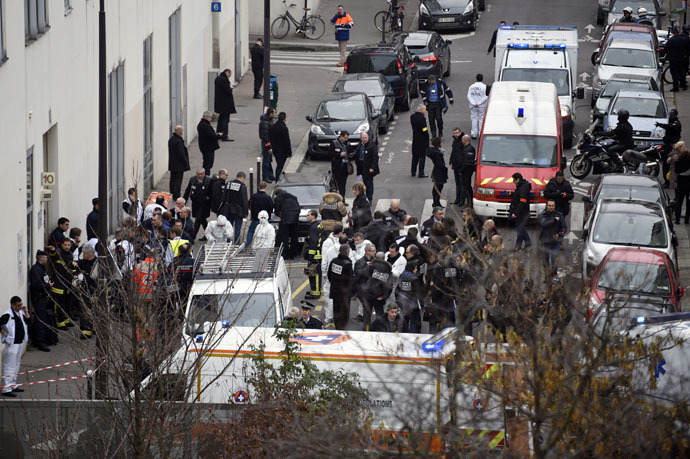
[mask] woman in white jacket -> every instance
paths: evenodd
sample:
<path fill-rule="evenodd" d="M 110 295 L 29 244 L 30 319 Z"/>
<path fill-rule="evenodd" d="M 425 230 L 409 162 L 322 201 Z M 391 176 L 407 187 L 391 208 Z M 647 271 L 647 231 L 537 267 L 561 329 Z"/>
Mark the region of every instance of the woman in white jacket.
<path fill-rule="evenodd" d="M 276 234 L 275 229 L 268 221 L 268 213 L 265 211 L 260 211 L 258 215 L 259 219 L 259 223 L 255 230 L 252 243 L 252 248 L 256 249 L 263 248 L 273 248 L 275 245 Z"/>

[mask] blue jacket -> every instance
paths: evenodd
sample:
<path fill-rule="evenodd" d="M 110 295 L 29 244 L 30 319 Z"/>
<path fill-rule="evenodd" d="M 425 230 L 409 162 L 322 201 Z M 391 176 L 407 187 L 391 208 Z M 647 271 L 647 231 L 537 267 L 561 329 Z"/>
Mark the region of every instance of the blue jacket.
<path fill-rule="evenodd" d="M 349 41 L 349 29 L 353 27 L 354 24 L 351 16 L 346 12 L 342 15 L 335 14 L 330 22 L 335 25 L 335 41 Z"/>

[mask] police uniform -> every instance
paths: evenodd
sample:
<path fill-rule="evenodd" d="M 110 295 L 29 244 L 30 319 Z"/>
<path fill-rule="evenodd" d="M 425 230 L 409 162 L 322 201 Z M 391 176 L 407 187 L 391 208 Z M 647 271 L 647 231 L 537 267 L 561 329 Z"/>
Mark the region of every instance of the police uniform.
<path fill-rule="evenodd" d="M 442 115 L 447 109 L 446 96 L 451 104 L 453 104 L 453 96 L 452 92 L 447 85 L 442 79 L 437 78 L 432 85 L 429 81 L 424 88 L 420 88 L 420 92 L 422 96 L 423 101 L 427 106 L 430 128 L 432 137 L 436 137 L 437 133 L 441 138 L 443 135 L 443 122 Z"/>
<path fill-rule="evenodd" d="M 205 175 L 201 181 L 194 175 L 190 179 L 184 194 L 185 201 L 191 198 L 192 202 L 192 215 L 195 220 L 194 226 L 191 237 L 195 239 L 200 227 L 207 228 L 207 219 L 210 215 L 211 205 L 211 178 Z"/>
<path fill-rule="evenodd" d="M 48 314 L 48 297 L 51 290 L 50 279 L 44 265 L 37 262 L 32 266 L 29 276 L 29 285 L 30 297 L 36 316 L 33 328 L 33 341 L 39 349 L 45 350 L 47 344 L 54 342 L 56 337 L 53 328 L 55 324 L 50 322 Z M 47 253 L 39 250 L 36 255 L 36 258 Z"/>
<path fill-rule="evenodd" d="M 334 321 L 336 329 L 341 330 L 345 329 L 349 321 L 350 301 L 352 294 L 354 275 L 352 260 L 348 256 L 340 255 L 331 261 L 328 271 L 327 276 L 330 283 L 330 291 L 329 296 L 333 301 L 333 309 Z"/>
<path fill-rule="evenodd" d="M 392 268 L 390 264 L 382 260 L 372 260 L 367 267 L 366 273 L 368 277 L 362 288 L 360 296 L 363 306 L 363 331 L 368 331 L 370 326 L 372 311 L 374 309 L 378 317 L 384 315 L 384 304 L 392 292 Z"/>
<path fill-rule="evenodd" d="M 248 215 L 248 199 L 247 186 L 241 181 L 236 179 L 226 184 L 222 213 L 230 222 L 234 230 L 234 242 L 236 245 L 239 241 L 241 233 L 243 218 Z"/>
<path fill-rule="evenodd" d="M 423 283 L 419 283 L 419 276 L 412 272 L 405 270 L 400 277 L 395 293 L 396 302 L 400 308 L 401 313 L 403 320 L 403 332 L 417 333 L 421 333 L 422 318 L 421 313 L 424 295 Z"/>
<path fill-rule="evenodd" d="M 90 260 L 82 259 L 77 262 L 80 275 L 80 294 L 81 300 L 79 305 L 80 309 L 80 332 L 82 337 L 90 338 L 94 333 L 93 326 L 88 317 L 92 304 L 92 300 L 97 288 L 94 269 L 98 260 L 94 258 Z"/>
<path fill-rule="evenodd" d="M 307 299 L 318 299 L 321 295 L 321 265 L 322 255 L 321 251 L 323 241 L 325 237 L 325 232 L 320 221 L 313 221 L 309 229 L 309 233 L 305 242 L 304 252 L 308 265 L 305 271 L 307 272 L 310 285 L 310 291 L 306 296 Z"/>

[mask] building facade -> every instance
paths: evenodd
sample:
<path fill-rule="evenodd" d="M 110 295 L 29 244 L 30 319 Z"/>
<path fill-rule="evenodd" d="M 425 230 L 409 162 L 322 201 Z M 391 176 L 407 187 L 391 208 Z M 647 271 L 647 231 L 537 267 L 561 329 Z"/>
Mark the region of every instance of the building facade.
<path fill-rule="evenodd" d="M 0 148 L 3 160 L 0 176 L 5 198 L 6 217 L 1 246 L 9 260 L 0 279 L 0 301 L 8 302 L 11 295 L 26 296 L 29 270 L 37 248 L 42 248 L 60 216 L 69 218 L 73 227 L 85 228 L 86 216 L 91 209 L 91 199 L 98 194 L 98 28 L 99 0 L 0 0 Z M 204 110 L 209 109 L 209 73 L 225 68 L 231 68 L 236 79 L 248 69 L 249 0 L 222 1 L 220 12 L 212 11 L 211 2 L 192 0 L 105 0 L 107 44 L 106 48 L 109 178 L 108 219 L 111 232 L 121 219 L 121 203 L 129 187 L 136 185 L 141 196 L 145 196 L 167 171 L 167 142 L 174 125 L 184 125 L 186 142 L 193 140 L 196 122 Z"/>

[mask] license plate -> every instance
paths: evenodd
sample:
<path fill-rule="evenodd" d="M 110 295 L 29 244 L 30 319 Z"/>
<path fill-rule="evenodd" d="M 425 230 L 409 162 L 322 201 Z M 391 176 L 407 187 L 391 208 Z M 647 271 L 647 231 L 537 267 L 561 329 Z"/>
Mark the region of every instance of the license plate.
<path fill-rule="evenodd" d="M 455 18 L 439 18 L 438 21 L 439 22 L 447 23 L 450 22 L 454 22 L 455 20 Z"/>
<path fill-rule="evenodd" d="M 647 144 L 647 142 L 646 141 L 636 140 L 635 139 L 634 144 L 637 146 L 646 146 Z"/>
<path fill-rule="evenodd" d="M 298 242 L 303 243 L 305 241 L 305 237 L 298 237 Z"/>

